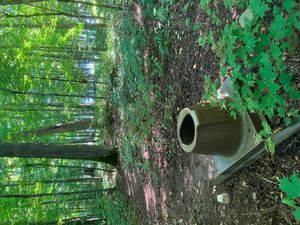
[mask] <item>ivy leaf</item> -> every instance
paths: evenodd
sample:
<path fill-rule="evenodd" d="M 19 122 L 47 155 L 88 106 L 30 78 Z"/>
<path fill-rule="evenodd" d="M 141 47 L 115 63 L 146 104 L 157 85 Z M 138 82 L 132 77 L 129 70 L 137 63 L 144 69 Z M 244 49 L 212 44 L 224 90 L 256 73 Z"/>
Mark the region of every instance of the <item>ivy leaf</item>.
<path fill-rule="evenodd" d="M 278 111 L 278 115 L 283 118 L 284 117 L 286 116 L 286 113 L 284 109 L 283 108 L 279 108 Z"/>
<path fill-rule="evenodd" d="M 287 197 L 292 200 L 294 200 L 299 197 L 300 197 L 300 178 L 295 174 L 297 173 L 293 173 L 293 175 L 289 178 L 285 177 L 279 180 L 281 190 L 286 193 Z"/>
<path fill-rule="evenodd" d="M 273 38 L 276 38 L 274 39 L 279 40 L 286 37 L 287 36 L 286 27 L 285 29 L 286 22 L 282 15 L 282 14 L 278 15 L 277 15 L 274 20 L 271 24 L 269 30 L 269 31 Z"/>
<path fill-rule="evenodd" d="M 267 64 L 271 64 L 271 62 L 270 62 L 268 53 L 264 53 L 266 52 L 260 54 L 260 60 L 259 60 L 261 64 L 265 64 L 263 65 Z"/>
<path fill-rule="evenodd" d="M 293 77 L 294 76 L 289 75 L 284 73 L 283 75 L 282 73 L 279 77 L 279 81 L 281 82 L 282 86 L 289 86 Z"/>
<path fill-rule="evenodd" d="M 281 12 L 280 7 L 279 7 L 275 5 L 273 9 L 273 16 L 279 15 Z"/>
<path fill-rule="evenodd" d="M 297 7 L 297 4 L 292 0 L 284 0 L 283 3 L 283 7 L 289 14 L 296 5 Z"/>
<path fill-rule="evenodd" d="M 272 68 L 271 63 L 266 63 L 268 64 L 264 64 L 260 69 L 260 73 L 263 79 L 267 80 L 268 81 L 275 80 L 277 76 L 276 71 L 275 73 L 273 66 Z"/>
<path fill-rule="evenodd" d="M 243 41 L 244 39 L 246 50 L 250 53 L 254 52 L 253 51 L 253 47 L 254 49 L 256 41 L 254 37 L 254 36 L 251 35 L 250 32 L 244 32 Z"/>
<path fill-rule="evenodd" d="M 249 4 L 251 8 L 255 15 L 261 18 L 263 18 L 265 14 L 265 12 L 269 10 L 269 9 L 268 5 L 263 2 L 264 1 L 258 0 L 250 0 Z"/>
<path fill-rule="evenodd" d="M 282 54 L 280 47 L 278 46 L 278 42 L 273 42 L 270 46 L 270 52 L 273 58 L 277 61 L 279 61 L 280 58 Z"/>
<path fill-rule="evenodd" d="M 280 89 L 280 85 L 277 84 L 272 82 L 272 83 L 269 84 L 269 90 L 271 93 L 275 93 Z"/>

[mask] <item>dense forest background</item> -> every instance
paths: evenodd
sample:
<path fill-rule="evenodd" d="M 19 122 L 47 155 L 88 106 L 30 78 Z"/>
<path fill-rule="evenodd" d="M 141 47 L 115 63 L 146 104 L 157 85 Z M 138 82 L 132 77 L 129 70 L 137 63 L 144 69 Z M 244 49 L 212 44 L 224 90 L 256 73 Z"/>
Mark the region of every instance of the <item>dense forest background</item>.
<path fill-rule="evenodd" d="M 104 222 L 100 204 L 114 191 L 113 178 L 116 170 L 111 166 L 116 164 L 116 154 L 109 146 L 107 139 L 105 110 L 109 107 L 110 97 L 111 77 L 115 71 L 114 65 L 112 24 L 122 9 L 122 2 L 116 1 L 36 0 L 5 0 L 0 2 L 0 93 L 1 137 L 0 150 L 1 154 L 0 185 L 0 224 L 96 224 Z M 86 161 L 93 160 L 98 162 Z"/>

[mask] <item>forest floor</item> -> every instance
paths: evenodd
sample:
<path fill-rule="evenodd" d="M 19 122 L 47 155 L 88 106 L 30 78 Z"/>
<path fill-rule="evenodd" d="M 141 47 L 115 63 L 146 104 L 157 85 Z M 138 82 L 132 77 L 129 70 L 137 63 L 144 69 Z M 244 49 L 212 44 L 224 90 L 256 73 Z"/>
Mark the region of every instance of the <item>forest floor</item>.
<path fill-rule="evenodd" d="M 278 185 L 278 179 L 284 176 L 288 176 L 295 172 L 300 174 L 300 134 L 292 137 L 279 146 L 274 157 L 267 154 L 248 167 L 243 169 L 221 184 L 214 187 L 210 182 L 213 164 L 209 157 L 195 154 L 185 154 L 181 149 L 177 140 L 176 126 L 178 113 L 182 108 L 199 102 L 203 94 L 205 85 L 204 77 L 209 73 L 212 79 L 219 79 L 218 73 L 219 69 L 218 60 L 210 48 L 200 48 L 197 43 L 199 32 L 207 32 L 214 29 L 214 35 L 219 35 L 219 31 L 195 4 L 191 3 L 184 13 L 182 9 L 188 2 L 182 0 L 175 3 L 172 9 L 172 15 L 177 18 L 176 31 L 170 31 L 168 35 L 170 42 L 168 58 L 160 59 L 161 50 L 155 47 L 150 36 L 142 50 L 142 61 L 143 72 L 152 71 L 146 57 L 156 56 L 163 66 L 157 66 L 161 72 L 161 76 L 149 76 L 143 80 L 138 76 L 132 78 L 127 74 L 121 84 L 120 90 L 124 96 L 122 107 L 115 110 L 114 123 L 116 130 L 114 143 L 120 146 L 121 151 L 120 170 L 117 181 L 121 192 L 126 196 L 131 203 L 140 224 L 203 224 L 207 225 L 260 224 L 295 224 L 291 210 L 280 202 L 283 198 Z M 132 8 L 132 15 L 139 30 L 156 30 L 157 22 L 143 17 L 143 8 L 135 2 Z M 223 14 L 224 21 L 232 20 L 241 12 L 220 10 Z M 206 26 L 201 31 L 193 29 L 193 26 L 187 26 L 187 18 L 191 21 L 199 21 Z M 231 201 L 227 204 L 218 203 L 217 194 L 228 193 Z M 129 85 L 137 85 L 132 92 Z M 127 79 L 133 79 L 132 83 Z"/>

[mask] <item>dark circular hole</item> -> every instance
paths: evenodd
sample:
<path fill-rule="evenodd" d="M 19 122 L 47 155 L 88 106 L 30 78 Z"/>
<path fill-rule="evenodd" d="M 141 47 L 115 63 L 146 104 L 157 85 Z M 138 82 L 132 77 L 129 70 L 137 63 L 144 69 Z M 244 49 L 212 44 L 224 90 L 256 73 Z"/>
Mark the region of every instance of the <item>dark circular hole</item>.
<path fill-rule="evenodd" d="M 185 145 L 188 145 L 192 143 L 194 139 L 195 133 L 195 127 L 194 122 L 191 116 L 190 115 L 186 115 L 181 125 L 180 130 L 180 137 L 182 141 Z"/>

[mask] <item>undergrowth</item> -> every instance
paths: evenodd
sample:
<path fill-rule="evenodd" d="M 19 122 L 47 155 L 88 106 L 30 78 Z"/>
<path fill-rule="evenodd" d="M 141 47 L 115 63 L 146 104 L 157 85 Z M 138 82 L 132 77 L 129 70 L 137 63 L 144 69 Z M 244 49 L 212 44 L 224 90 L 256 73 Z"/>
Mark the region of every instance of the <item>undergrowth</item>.
<path fill-rule="evenodd" d="M 109 196 L 105 195 L 103 195 L 99 200 L 99 209 L 102 216 L 107 220 L 103 220 L 103 224 L 108 225 L 126 225 L 137 224 L 137 223 L 134 219 L 134 215 L 132 210 L 130 206 L 124 198 L 119 192 L 116 192 Z"/>
<path fill-rule="evenodd" d="M 293 208 L 294 210 L 294 216 L 299 223 L 300 221 L 300 208 L 299 204 L 300 196 L 300 179 L 295 172 L 290 178 L 286 177 L 284 177 L 279 180 L 280 185 L 280 189 L 286 194 L 286 198 L 284 198 L 282 202 L 287 205 Z"/>
<path fill-rule="evenodd" d="M 120 81 L 119 87 L 114 93 L 113 100 L 113 104 L 117 105 L 120 111 L 124 136 L 120 143 L 122 165 L 124 169 L 129 170 L 134 167 L 149 172 L 151 176 L 157 180 L 157 175 L 152 171 L 151 153 L 149 158 L 143 155 L 143 149 L 152 150 L 147 148 L 146 144 L 151 140 L 153 127 L 158 126 L 165 127 L 170 118 L 170 112 L 165 112 L 162 120 L 158 121 L 155 114 L 155 102 L 161 102 L 160 90 L 153 84 L 153 79 L 159 79 L 163 73 L 164 62 L 169 53 L 169 49 L 170 45 L 169 41 L 170 29 L 166 18 L 170 17 L 169 7 L 172 2 L 164 1 L 158 6 L 154 1 L 146 1 L 142 0 L 137 2 L 143 9 L 142 14 L 142 18 L 147 18 L 147 21 L 158 21 L 151 25 L 155 29 L 150 29 L 144 24 L 144 20 L 138 21 L 132 11 L 125 12 L 122 19 L 121 28 L 117 31 L 118 39 L 116 48 L 118 53 L 117 57 L 121 64 Z"/>
<path fill-rule="evenodd" d="M 230 110 L 230 115 L 235 119 L 238 113 L 243 115 L 246 111 L 253 112 L 258 112 L 266 116 L 269 121 L 273 120 L 276 116 L 282 120 L 286 126 L 292 124 L 292 120 L 299 121 L 299 110 L 294 107 L 291 101 L 299 101 L 300 94 L 296 87 L 292 85 L 292 80 L 295 75 L 287 66 L 285 61 L 288 54 L 296 50 L 297 46 L 292 41 L 300 30 L 300 13 L 296 2 L 292 0 L 285 0 L 281 3 L 274 3 L 269 0 L 254 0 L 246 1 L 224 0 L 224 7 L 228 9 L 232 7 L 241 10 L 248 10 L 246 16 L 242 18 L 242 22 L 236 19 L 225 25 L 222 29 L 219 40 L 214 40 L 214 34 L 210 32 L 199 37 L 198 42 L 200 46 L 209 45 L 214 52 L 220 57 L 220 73 L 222 77 L 230 77 L 233 82 L 234 90 L 233 101 L 225 105 L 225 101 L 221 101 L 222 107 Z M 213 1 L 209 0 L 200 0 L 200 6 L 212 19 L 217 26 L 221 26 L 221 18 L 218 17 L 219 11 L 212 6 Z M 258 139 L 266 138 L 267 142 L 267 147 L 273 154 L 275 145 L 271 141 L 272 130 L 265 120 L 262 124 L 264 128 L 260 133 Z M 208 81 L 210 85 L 205 97 L 213 102 L 217 101 L 217 92 L 218 82 Z"/>

